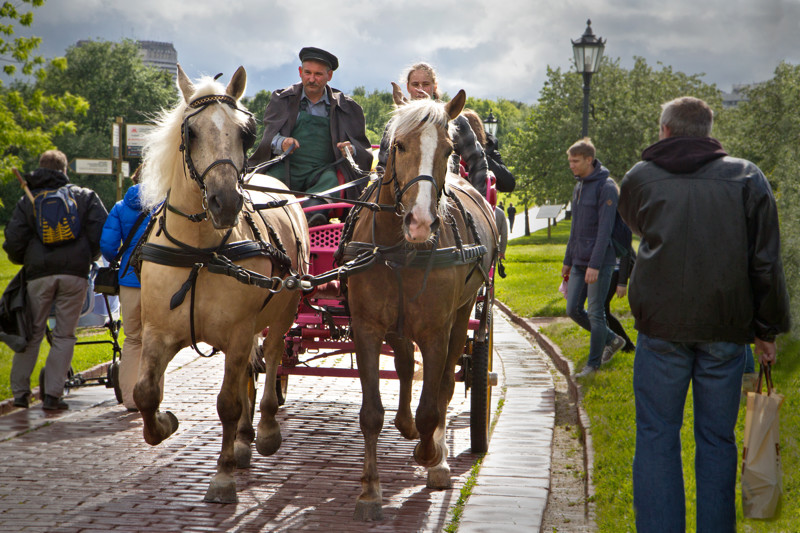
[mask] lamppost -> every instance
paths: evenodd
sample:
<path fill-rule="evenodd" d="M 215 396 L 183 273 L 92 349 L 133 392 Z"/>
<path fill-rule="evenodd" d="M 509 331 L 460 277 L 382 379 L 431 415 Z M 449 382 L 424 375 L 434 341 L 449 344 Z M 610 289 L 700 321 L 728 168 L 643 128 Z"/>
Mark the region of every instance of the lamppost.
<path fill-rule="evenodd" d="M 577 71 L 583 74 L 584 83 L 583 88 L 584 97 L 583 105 L 582 137 L 588 136 L 588 126 L 589 104 L 590 85 L 592 74 L 598 71 L 602 57 L 606 40 L 595 36 L 591 27 L 591 20 L 587 20 L 587 27 L 580 39 L 571 41 L 573 46 L 574 57 Z"/>
<path fill-rule="evenodd" d="M 490 110 L 489 114 L 484 120 L 484 126 L 485 132 L 489 135 L 495 136 L 497 130 L 498 122 L 497 118 L 493 114 Z"/>

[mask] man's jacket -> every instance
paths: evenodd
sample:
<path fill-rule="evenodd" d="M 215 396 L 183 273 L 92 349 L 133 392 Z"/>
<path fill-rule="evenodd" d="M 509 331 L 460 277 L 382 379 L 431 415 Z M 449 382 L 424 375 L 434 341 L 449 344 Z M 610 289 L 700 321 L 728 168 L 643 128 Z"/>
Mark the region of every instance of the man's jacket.
<path fill-rule="evenodd" d="M 81 223 L 81 232 L 76 240 L 56 246 L 47 246 L 40 241 L 37 235 L 33 206 L 27 196 L 23 195 L 18 202 L 5 229 L 5 242 L 3 247 L 12 263 L 24 265 L 27 281 L 51 275 L 66 274 L 82 277 L 88 276 L 91 264 L 100 254 L 99 242 L 107 212 L 99 197 L 90 189 L 74 186 L 71 190 L 78 206 Z M 34 195 L 41 189 L 55 189 L 69 183 L 67 176 L 61 172 L 48 169 L 40 168 L 25 176 L 28 185 Z"/>
<path fill-rule="evenodd" d="M 373 160 L 371 145 L 366 136 L 364 112 L 359 105 L 339 90 L 326 86 L 330 104 L 329 114 L 331 129 L 331 140 L 333 151 L 337 158 L 342 154 L 335 145 L 340 142 L 349 141 L 355 150 L 354 160 L 360 169 L 367 172 L 371 169 Z M 284 136 L 290 137 L 296 123 L 303 91 L 302 82 L 277 91 L 272 93 L 263 121 L 265 125 L 264 135 L 256 151 L 250 158 L 248 162 L 250 166 L 265 162 L 274 157 L 271 144 L 274 137 L 279 133 Z M 344 163 L 338 167 L 343 171 L 347 181 L 351 181 L 360 177 L 348 164 Z M 359 194 L 348 188 L 348 197 L 355 198 Z"/>
<path fill-rule="evenodd" d="M 573 192 L 572 203 L 571 230 L 563 264 L 567 266 L 579 266 L 597 269 L 603 266 L 616 264 L 616 258 L 611 240 L 611 235 L 616 214 L 618 198 L 618 189 L 613 180 L 609 180 L 609 172 L 596 158 L 593 163 L 595 170 L 586 178 L 578 178 Z"/>
<path fill-rule="evenodd" d="M 757 166 L 748 161 L 727 156 L 717 140 L 709 138 L 674 137 L 661 140 L 644 151 L 643 159 L 628 172 L 621 184 L 620 213 L 633 232 L 642 238 L 630 284 L 629 299 L 638 330 L 650 336 L 676 342 L 734 342 L 742 344 L 752 342 L 754 335 L 769 342 L 778 334 L 789 330 L 789 302 L 781 259 L 778 213 L 769 183 Z"/>

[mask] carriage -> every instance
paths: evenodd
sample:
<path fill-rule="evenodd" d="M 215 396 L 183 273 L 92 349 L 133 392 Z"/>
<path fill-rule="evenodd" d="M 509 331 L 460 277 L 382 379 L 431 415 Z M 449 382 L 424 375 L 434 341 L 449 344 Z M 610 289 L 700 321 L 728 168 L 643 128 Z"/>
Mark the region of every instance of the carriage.
<path fill-rule="evenodd" d="M 489 202 L 464 180 L 447 174 L 447 161 L 452 150 L 448 129 L 467 99 L 462 90 L 449 102 L 401 102 L 389 130 L 392 146 L 384 176 L 372 179 L 343 222 L 309 228 L 297 198 L 277 179 L 246 171 L 245 153 L 256 139 L 253 115 L 237 105 L 246 85 L 244 69 L 237 70 L 226 88 L 210 78 L 196 87 L 178 67 L 178 85 L 184 98 L 174 110 L 165 113 L 147 144 L 142 176 L 142 202 L 145 207 L 160 205 L 134 254 L 141 261 L 143 350 L 134 399 L 142 415 L 144 441 L 155 446 L 177 430 L 179 422 L 174 413 L 160 410 L 160 381 L 167 364 L 180 348 L 203 341 L 225 354 L 225 373 L 216 406 L 223 428 L 222 449 L 205 501 L 221 503 L 236 502 L 235 468 L 249 468 L 253 440 L 260 455 L 272 455 L 281 445 L 280 425 L 274 414 L 287 397 L 290 375 L 359 376 L 362 388 L 361 428 L 366 442 L 361 494 L 356 502 L 355 519 L 370 520 L 381 518 L 381 492 L 377 469 L 376 447 L 384 416 L 378 384 L 381 377 L 398 377 L 401 397 L 394 424 L 405 438 L 419 440 L 413 454 L 418 463 L 427 468 L 429 488 L 451 487 L 445 431 L 447 408 L 457 379 L 471 390 L 471 451 L 483 454 L 488 446 L 491 386 L 493 273 L 498 237 L 493 208 L 494 187 L 488 186 Z M 255 393 L 252 359 L 257 334 L 262 333 L 264 388 L 257 431 L 253 430 Z M 344 353 L 355 353 L 358 369 L 312 367 L 311 361 Z M 423 386 L 415 416 L 410 409 L 413 368 L 422 359 Z M 392 353 L 396 371 L 378 370 L 380 353 Z"/>

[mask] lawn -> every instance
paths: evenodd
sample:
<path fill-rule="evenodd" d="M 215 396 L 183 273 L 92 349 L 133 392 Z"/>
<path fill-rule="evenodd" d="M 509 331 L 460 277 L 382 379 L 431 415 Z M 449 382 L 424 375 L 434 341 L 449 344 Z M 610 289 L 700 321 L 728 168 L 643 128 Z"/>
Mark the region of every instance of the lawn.
<path fill-rule="evenodd" d="M 635 413 L 632 379 L 633 354 L 619 352 L 611 363 L 584 385 L 584 406 L 590 418 L 594 452 L 595 485 L 598 529 L 602 532 L 635 531 L 632 501 L 632 464 L 635 442 Z M 563 257 L 569 232 L 569 220 L 552 227 L 550 240 L 545 230 L 511 241 L 507 250 L 505 263 L 508 276 L 497 281 L 496 296 L 521 316 L 565 316 L 565 300 L 557 291 Z M 770 521 L 743 519 L 741 511 L 740 488 L 737 482 L 737 532 L 800 532 L 800 500 L 796 496 L 800 490 L 800 462 L 798 440 L 800 433 L 800 342 L 784 335 L 778 341 L 779 350 L 778 363 L 773 372 L 776 389 L 786 396 L 781 412 L 781 445 L 783 468 L 783 505 L 779 517 Z M 545 328 L 544 333 L 556 343 L 577 370 L 584 366 L 588 355 L 589 333 L 568 321 Z M 684 481 L 686 485 L 688 531 L 695 531 L 694 447 L 691 390 L 687 396 L 684 425 L 682 431 Z M 621 319 L 633 341 L 637 340 L 627 300 L 614 298 L 611 311 Z M 741 450 L 745 409 L 742 405 L 737 430 L 737 441 Z"/>
<path fill-rule="evenodd" d="M 112 360 L 112 347 L 106 343 L 99 345 L 79 345 L 75 347 L 72 367 L 75 372 L 80 372 L 101 363 Z M 0 400 L 13 397 L 10 387 L 10 373 L 13 356 L 13 351 L 9 349 L 7 345 L 0 343 Z M 0 254 L 0 287 L 5 288 L 18 271 L 21 266 L 12 264 L 3 250 Z M 44 366 L 49 348 L 46 338 L 41 344 L 38 361 L 33 373 L 31 383 L 31 388 L 38 387 L 40 369 Z M 78 332 L 79 341 L 98 340 L 111 340 L 111 335 L 104 330 L 93 328 Z M 120 334 L 120 343 L 125 336 Z M 0 243 L 4 240 L 0 234 Z"/>

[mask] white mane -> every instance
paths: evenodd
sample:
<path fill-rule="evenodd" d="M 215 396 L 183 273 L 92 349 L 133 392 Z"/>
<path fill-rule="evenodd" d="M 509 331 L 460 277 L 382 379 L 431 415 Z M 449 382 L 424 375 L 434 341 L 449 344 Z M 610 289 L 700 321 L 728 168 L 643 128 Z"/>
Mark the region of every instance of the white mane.
<path fill-rule="evenodd" d="M 408 133 L 425 121 L 432 123 L 440 127 L 447 127 L 450 121 L 450 117 L 445 110 L 443 103 L 429 99 L 423 99 L 419 100 L 413 100 L 395 109 L 388 129 L 390 144 L 392 144 L 397 136 L 403 135 Z"/>
<path fill-rule="evenodd" d="M 164 200 L 174 178 L 189 179 L 188 171 L 184 172 L 184 154 L 179 149 L 181 142 L 181 128 L 188 106 L 179 89 L 179 103 L 171 110 L 162 110 L 156 118 L 156 128 L 147 135 L 143 151 L 143 165 L 140 178 L 141 184 L 140 193 L 143 208 L 152 209 Z M 189 96 L 189 102 L 203 96 L 218 94 L 226 94 L 226 87 L 210 77 L 204 76 L 194 84 L 194 93 Z M 244 124 L 243 113 L 232 113 L 235 119 Z"/>

